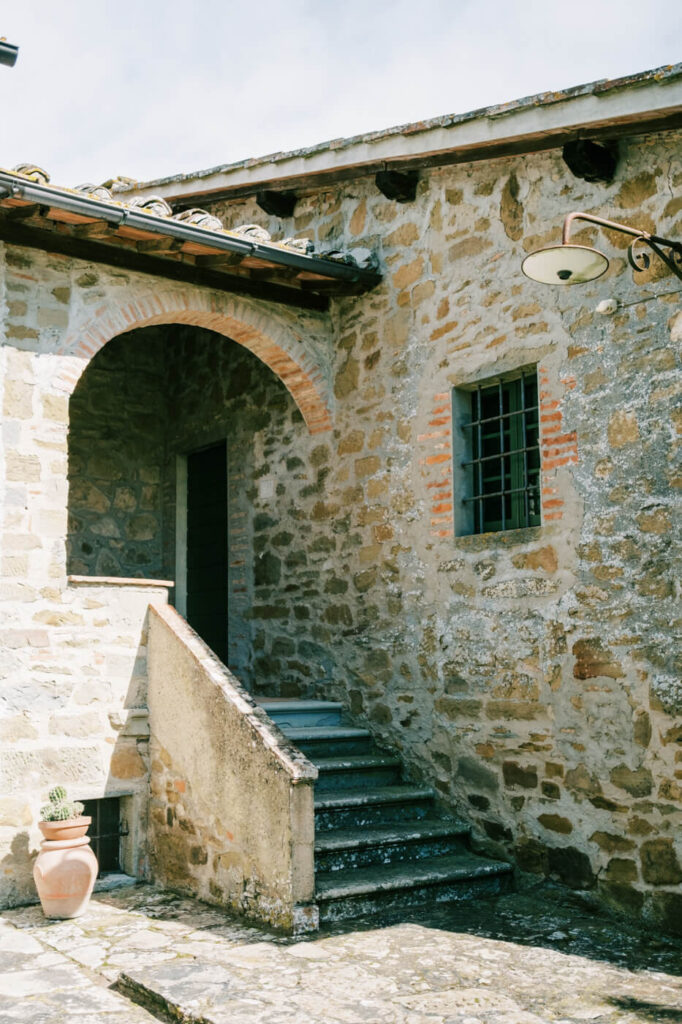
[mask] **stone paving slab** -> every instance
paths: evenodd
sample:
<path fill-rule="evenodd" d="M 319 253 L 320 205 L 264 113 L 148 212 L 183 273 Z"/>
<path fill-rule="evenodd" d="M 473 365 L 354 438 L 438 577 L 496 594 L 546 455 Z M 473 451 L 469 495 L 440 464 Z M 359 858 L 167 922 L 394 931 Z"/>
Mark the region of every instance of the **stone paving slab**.
<path fill-rule="evenodd" d="M 96 971 L 113 984 L 124 968 L 147 966 L 185 956 L 220 959 L 226 946 L 258 941 L 263 937 L 263 930 L 227 916 L 224 912 L 149 886 L 141 886 L 93 897 L 85 916 L 69 921 L 47 921 L 39 906 L 6 911 L 3 919 L 54 949 L 65 952 L 75 963 Z"/>
<path fill-rule="evenodd" d="M 277 1022 L 308 1020 L 349 1022 L 370 1021 L 403 1024 L 489 1021 L 498 1024 L 540 1024 L 544 1022 L 682 1020 L 682 982 L 661 972 L 639 974 L 579 956 L 472 936 L 435 932 L 429 927 L 405 924 L 293 946 L 267 950 L 263 956 L 241 957 L 238 949 L 226 954 L 222 967 L 179 962 L 126 973 L 122 981 L 127 991 L 136 991 L 138 998 L 155 997 L 187 1019 L 214 1024 L 241 1020 Z"/>
<path fill-rule="evenodd" d="M 151 1014 L 198 1024 L 474 1024 L 682 1024 L 682 940 L 650 934 L 601 914 L 576 895 L 551 886 L 466 904 L 410 909 L 406 916 L 345 922 L 318 934 L 296 939 L 279 935 L 228 916 L 220 910 L 146 886 L 95 896 L 86 915 L 73 921 L 47 922 L 38 907 L 7 911 L 0 919 L 0 1023 L 40 1024 L 74 1020 L 78 1024 L 153 1021 Z"/>
<path fill-rule="evenodd" d="M 0 1024 L 61 1024 L 73 1020 L 80 1024 L 153 1024 L 154 1018 L 145 1010 L 114 991 L 82 969 L 68 956 L 58 952 L 32 935 L 20 930 L 5 920 L 0 919 Z"/>

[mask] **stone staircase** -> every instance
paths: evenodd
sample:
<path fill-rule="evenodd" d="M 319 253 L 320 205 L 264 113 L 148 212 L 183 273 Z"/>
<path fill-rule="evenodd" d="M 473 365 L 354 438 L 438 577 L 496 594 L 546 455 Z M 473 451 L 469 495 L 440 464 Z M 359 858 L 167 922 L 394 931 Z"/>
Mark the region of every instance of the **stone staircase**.
<path fill-rule="evenodd" d="M 259 698 L 259 704 L 292 742 L 318 767 L 319 775 L 315 788 L 315 890 L 321 921 L 333 921 L 375 912 L 417 906 L 427 901 L 445 902 L 496 894 L 511 887 L 512 865 L 473 854 L 469 848 L 469 830 L 465 823 L 439 813 L 432 789 L 404 781 L 400 759 L 377 748 L 368 730 L 348 724 L 341 703 L 321 701 L 294 701 Z"/>

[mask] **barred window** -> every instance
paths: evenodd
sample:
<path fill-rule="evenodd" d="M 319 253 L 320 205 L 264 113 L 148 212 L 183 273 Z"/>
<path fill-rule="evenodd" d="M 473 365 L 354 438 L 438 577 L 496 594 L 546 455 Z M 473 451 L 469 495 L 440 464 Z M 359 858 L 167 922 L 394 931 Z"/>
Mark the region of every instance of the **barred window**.
<path fill-rule="evenodd" d="M 478 534 L 540 525 L 540 465 L 537 373 L 535 367 L 504 377 L 479 383 L 472 390 L 456 389 L 455 413 L 460 415 L 461 444 L 455 443 L 455 452 L 461 454 L 461 470 L 464 474 L 465 484 L 459 534 Z"/>
<path fill-rule="evenodd" d="M 111 797 L 83 801 L 84 807 L 84 815 L 93 817 L 89 832 L 89 836 L 92 848 L 98 861 L 99 869 L 99 877 L 109 873 L 116 873 L 120 871 L 120 840 L 122 835 L 127 835 L 127 828 L 121 821 L 119 803 L 119 798 Z"/>

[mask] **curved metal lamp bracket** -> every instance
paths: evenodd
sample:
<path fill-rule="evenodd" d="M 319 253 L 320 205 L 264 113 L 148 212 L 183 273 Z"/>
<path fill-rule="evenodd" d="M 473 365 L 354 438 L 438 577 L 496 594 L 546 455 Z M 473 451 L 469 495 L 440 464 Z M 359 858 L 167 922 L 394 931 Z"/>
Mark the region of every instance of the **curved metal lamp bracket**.
<path fill-rule="evenodd" d="M 651 237 L 641 236 L 633 240 L 628 249 L 628 260 L 633 269 L 640 271 L 647 269 L 650 265 L 650 255 L 643 251 L 636 251 L 636 246 L 640 243 L 649 247 L 666 265 L 678 278 L 682 279 L 682 245 L 668 242 L 668 249 L 667 253 L 662 250 Z"/>
<path fill-rule="evenodd" d="M 638 245 L 648 246 L 681 281 L 682 279 L 682 244 L 644 231 L 602 218 L 580 212 L 574 212 L 567 215 L 563 224 L 562 244 L 570 244 L 570 233 L 574 221 L 581 220 L 634 236 L 633 240 L 628 249 L 628 260 L 633 269 L 640 271 L 647 269 L 650 264 L 650 257 L 648 253 L 637 249 Z"/>
<path fill-rule="evenodd" d="M 648 252 L 636 249 L 638 245 L 647 245 L 647 240 L 641 237 L 633 240 L 628 248 L 628 261 L 633 270 L 640 271 L 648 269 L 651 261 Z"/>

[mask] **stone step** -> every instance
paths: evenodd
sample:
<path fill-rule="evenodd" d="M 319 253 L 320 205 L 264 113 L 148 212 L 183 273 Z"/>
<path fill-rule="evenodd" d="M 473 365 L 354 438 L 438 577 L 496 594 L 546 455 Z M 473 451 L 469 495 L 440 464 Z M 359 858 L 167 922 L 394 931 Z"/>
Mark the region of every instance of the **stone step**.
<path fill-rule="evenodd" d="M 412 821 L 424 818 L 433 811 L 434 794 L 431 788 L 405 784 L 382 787 L 351 789 L 338 791 L 320 792 L 316 790 L 314 803 L 316 831 L 320 832 L 334 829 L 353 828 L 395 821 Z"/>
<path fill-rule="evenodd" d="M 436 857 L 418 861 L 321 873 L 316 878 L 315 900 L 319 907 L 321 921 L 332 921 L 373 913 L 379 910 L 405 909 L 431 901 L 440 902 L 462 899 L 474 899 L 499 893 L 511 886 L 512 866 L 504 862 L 491 860 L 468 853 L 460 853 L 455 855 Z"/>
<path fill-rule="evenodd" d="M 260 697 L 257 701 L 261 707 L 280 728 L 286 732 L 290 729 L 340 726 L 342 721 L 343 705 L 339 702 L 307 700 L 274 700 Z"/>
<path fill-rule="evenodd" d="M 401 762 L 399 758 L 389 755 L 377 753 L 373 754 L 315 758 L 314 762 L 320 774 L 315 787 L 317 793 L 333 790 L 385 787 L 399 781 L 401 772 Z"/>
<path fill-rule="evenodd" d="M 511 865 L 477 856 L 468 849 L 469 829 L 463 822 L 440 815 L 432 788 L 401 781 L 401 759 L 377 748 L 370 731 L 344 722 L 343 706 L 337 702 L 269 700 L 258 701 L 286 735 L 318 768 L 319 775 L 315 785 L 315 898 L 323 922 L 386 911 L 406 912 L 424 903 L 477 898 L 498 893 L 511 886 Z"/>
<path fill-rule="evenodd" d="M 352 829 L 338 829 L 317 835 L 315 843 L 315 870 L 321 874 L 369 866 L 392 864 L 407 861 L 423 860 L 464 851 L 469 829 L 466 824 L 455 819 L 431 820 L 425 819 L 417 822 L 398 822 Z"/>
<path fill-rule="evenodd" d="M 295 728 L 288 727 L 283 730 L 288 738 L 310 759 L 314 761 L 318 758 L 370 753 L 376 750 L 371 734 L 368 730 L 351 726 L 331 726 Z"/>

